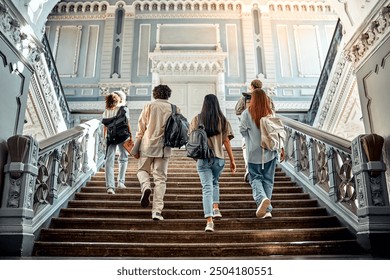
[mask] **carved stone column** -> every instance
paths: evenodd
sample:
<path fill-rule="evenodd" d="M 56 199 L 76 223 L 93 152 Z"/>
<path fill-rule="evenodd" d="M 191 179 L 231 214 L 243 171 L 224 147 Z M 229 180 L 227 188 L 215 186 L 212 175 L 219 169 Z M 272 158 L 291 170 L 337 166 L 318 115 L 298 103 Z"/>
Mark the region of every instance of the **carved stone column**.
<path fill-rule="evenodd" d="M 9 154 L 7 163 L 4 167 L 5 180 L 1 203 L 0 214 L 0 246 L 1 248 L 0 255 L 9 256 L 30 256 L 32 252 L 34 242 L 34 238 L 32 220 L 34 216 L 33 207 L 33 200 L 35 183 L 38 172 L 37 166 L 38 154 L 38 144 L 36 140 L 30 136 L 14 135 L 7 140 Z"/>
<path fill-rule="evenodd" d="M 389 200 L 386 183 L 385 174 L 386 167 L 382 159 L 383 137 L 374 134 L 368 135 L 360 135 L 352 141 L 352 148 L 353 172 L 355 179 L 356 192 L 358 197 L 358 208 L 357 212 L 359 225 L 357 234 L 358 240 L 363 247 L 375 255 L 389 255 L 388 248 L 383 244 L 387 244 L 390 237 L 390 213 Z"/>

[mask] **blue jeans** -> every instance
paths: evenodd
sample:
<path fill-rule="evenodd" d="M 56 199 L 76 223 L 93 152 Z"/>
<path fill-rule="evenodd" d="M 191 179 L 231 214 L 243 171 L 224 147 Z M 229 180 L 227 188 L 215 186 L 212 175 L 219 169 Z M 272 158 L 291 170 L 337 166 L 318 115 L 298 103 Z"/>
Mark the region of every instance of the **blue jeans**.
<path fill-rule="evenodd" d="M 265 197 L 271 200 L 273 190 L 275 171 L 277 160 L 275 157 L 274 159 L 266 163 L 262 164 L 258 164 L 248 163 L 248 167 L 250 175 L 250 182 L 252 189 L 252 194 L 257 206 L 258 207 L 261 202 Z M 266 211 L 271 213 L 272 209 L 272 205 L 270 204 Z"/>
<path fill-rule="evenodd" d="M 204 218 L 213 217 L 213 203 L 219 203 L 219 177 L 222 172 L 225 165 L 225 160 L 218 158 L 213 158 L 209 159 L 197 159 L 197 170 L 201 181 L 202 187 L 202 198 L 204 214 Z"/>
<path fill-rule="evenodd" d="M 119 151 L 118 164 L 118 170 L 119 168 L 117 181 L 124 184 L 125 182 L 125 175 L 128 163 L 128 155 L 122 144 L 122 143 L 118 144 L 112 144 L 108 146 L 106 157 L 105 172 L 106 186 L 107 190 L 109 188 L 115 189 L 114 165 L 115 161 L 116 148 L 118 147 Z"/>

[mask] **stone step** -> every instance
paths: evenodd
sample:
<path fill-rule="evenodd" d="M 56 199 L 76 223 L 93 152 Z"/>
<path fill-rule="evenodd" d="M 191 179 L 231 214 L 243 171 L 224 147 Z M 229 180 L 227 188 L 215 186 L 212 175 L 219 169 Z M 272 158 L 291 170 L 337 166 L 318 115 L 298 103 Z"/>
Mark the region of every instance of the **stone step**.
<path fill-rule="evenodd" d="M 194 180 L 189 182 L 180 180 L 181 181 L 175 181 L 167 181 L 167 188 L 177 187 L 181 187 L 182 189 L 186 188 L 201 187 L 200 181 L 196 181 Z M 221 181 L 220 185 L 220 189 L 227 188 L 245 187 L 250 189 L 250 185 L 242 180 L 238 181 L 231 181 L 229 182 L 225 181 Z M 282 187 L 295 186 L 297 183 L 290 181 L 274 181 L 274 188 Z M 90 181 L 87 183 L 87 187 L 92 187 L 105 186 L 105 181 Z M 128 188 L 139 186 L 139 181 L 133 180 L 126 181 L 125 184 Z M 152 186 L 154 185 L 152 182 Z"/>
<path fill-rule="evenodd" d="M 123 201 L 101 200 L 82 200 L 84 201 L 72 200 L 74 201 L 69 201 L 68 206 L 70 208 L 85 208 L 108 209 L 135 209 L 141 207 L 139 201 Z M 318 205 L 317 200 L 306 199 L 304 200 L 276 200 L 272 199 L 272 206 L 275 208 L 292 208 L 311 207 L 315 207 Z M 195 210 L 199 209 L 203 209 L 203 204 L 199 201 L 171 201 L 164 198 L 164 208 L 169 209 Z M 242 201 L 240 200 L 225 202 L 221 199 L 220 208 L 227 209 L 256 209 L 256 205 L 254 201 Z"/>
<path fill-rule="evenodd" d="M 124 219 L 135 218 L 146 219 L 151 218 L 151 208 L 141 208 L 139 207 L 132 209 L 110 209 L 98 208 L 100 209 L 92 208 L 65 208 L 60 211 L 60 217 L 99 218 L 126 218 Z M 326 215 L 327 213 L 326 209 L 321 207 L 304 207 L 300 208 L 283 208 L 281 209 L 275 208 L 272 212 L 273 217 L 289 217 L 322 216 Z M 164 219 L 199 219 L 204 217 L 203 210 L 201 209 L 172 209 L 166 208 L 163 212 Z M 255 216 L 256 208 L 250 209 L 223 209 L 221 206 L 221 211 L 224 218 L 254 218 Z"/>
<path fill-rule="evenodd" d="M 226 229 L 222 231 L 218 231 L 218 223 L 215 223 L 215 230 L 213 234 L 206 233 L 202 228 L 191 230 L 151 230 L 147 229 L 139 230 L 124 230 L 102 229 L 43 229 L 40 236 L 47 242 L 93 242 L 97 240 L 101 242 L 141 243 L 179 243 L 183 244 L 192 243 L 211 243 L 215 244 L 232 242 L 230 243 L 275 242 L 297 242 L 333 240 L 345 240 L 352 239 L 352 236 L 348 230 L 342 227 L 330 228 L 290 229 L 242 230 Z"/>
<path fill-rule="evenodd" d="M 204 229 L 205 223 L 203 217 L 198 218 L 178 219 L 166 219 L 161 222 L 157 222 L 151 219 L 149 215 L 145 219 L 137 218 L 93 218 L 71 217 L 62 217 L 52 218 L 51 228 L 76 229 L 90 229 L 135 230 L 193 230 Z M 316 228 L 337 227 L 341 225 L 335 216 L 319 216 L 275 217 L 271 219 L 259 219 L 255 217 L 247 218 L 228 218 L 224 215 L 222 219 L 215 221 L 218 231 L 231 230 L 231 229 L 248 230 L 283 229 L 308 228 Z"/>
<path fill-rule="evenodd" d="M 168 183 L 167 186 L 166 194 L 201 194 L 202 190 L 200 183 L 184 183 L 178 184 Z M 220 195 L 229 194 L 252 194 L 251 186 L 246 183 L 236 184 L 228 184 L 226 183 L 220 186 Z M 278 184 L 274 186 L 273 194 L 284 193 L 302 193 L 303 189 L 299 186 L 296 186 L 295 183 L 289 182 L 278 183 Z M 108 196 L 110 195 L 106 193 L 106 188 L 101 183 L 96 186 L 91 186 L 88 184 L 87 186 L 81 189 L 81 193 L 103 193 Z M 135 184 L 133 183 L 125 189 L 115 189 L 116 194 L 125 194 L 129 193 L 136 194 L 140 193 L 140 188 L 139 183 Z"/>
<path fill-rule="evenodd" d="M 168 179 L 173 178 L 179 178 L 181 179 L 189 177 L 191 178 L 195 178 L 199 179 L 198 173 L 196 171 L 194 172 L 172 172 L 168 173 Z M 244 174 L 245 173 L 240 174 L 238 173 L 232 174 L 229 172 L 223 172 L 220 177 L 220 179 L 225 179 L 229 178 L 233 179 L 237 179 L 241 180 L 241 178 Z M 105 173 L 103 172 L 98 172 L 92 179 L 92 181 L 98 181 L 105 180 Z M 280 177 L 282 178 L 286 177 L 286 173 L 281 171 L 275 173 L 276 180 Z M 127 172 L 125 176 L 126 180 L 133 178 L 137 178 L 135 172 L 134 174 Z M 117 175 L 117 172 L 114 172 L 115 175 Z M 291 180 L 290 177 L 289 180 Z"/>
<path fill-rule="evenodd" d="M 333 240 L 331 241 L 284 242 L 270 242 L 236 243 L 229 242 L 224 243 L 140 243 L 104 242 L 50 242 L 36 241 L 35 246 L 35 254 L 40 256 L 73 257 L 130 257 L 153 258 L 226 258 L 226 256 L 243 257 L 253 257 L 277 255 L 291 256 L 314 255 L 333 255 L 337 254 L 346 255 L 354 255 L 360 252 L 356 245 L 356 241 L 352 240 Z"/>
<path fill-rule="evenodd" d="M 115 195 L 111 195 L 104 193 L 90 193 L 80 192 L 75 195 L 75 199 L 81 201 L 87 200 L 122 201 L 139 201 L 141 195 L 140 191 L 136 192 L 124 192 L 123 193 L 121 189 L 119 193 L 118 191 Z M 166 193 L 164 199 L 164 200 L 169 201 L 202 201 L 201 191 L 199 189 L 198 194 L 182 194 L 180 193 L 176 194 Z M 305 193 L 274 193 L 272 197 L 273 200 L 301 200 L 310 198 L 309 194 Z M 223 194 L 219 196 L 221 201 L 233 201 L 237 200 L 237 194 Z M 247 192 L 240 194 L 240 199 L 247 201 L 251 201 L 252 197 L 251 191 L 249 189 Z"/>

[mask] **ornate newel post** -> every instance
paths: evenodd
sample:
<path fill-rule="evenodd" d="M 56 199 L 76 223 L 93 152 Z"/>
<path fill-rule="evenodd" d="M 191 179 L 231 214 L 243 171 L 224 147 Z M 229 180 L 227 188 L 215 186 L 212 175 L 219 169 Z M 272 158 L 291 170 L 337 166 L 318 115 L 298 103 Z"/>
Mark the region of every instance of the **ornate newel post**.
<path fill-rule="evenodd" d="M 382 158 L 383 137 L 375 134 L 369 135 L 360 135 L 352 141 L 352 148 L 353 172 L 355 179 L 356 192 L 358 197 L 358 208 L 357 212 L 359 225 L 357 235 L 359 243 L 366 249 L 375 255 L 390 255 L 388 247 L 383 244 L 388 244 L 390 237 L 390 214 L 389 199 L 385 175 L 386 167 Z"/>
<path fill-rule="evenodd" d="M 38 144 L 36 140 L 30 136 L 15 135 L 9 138 L 7 142 L 8 148 L 8 159 L 7 163 L 4 167 L 5 180 L 4 181 L 4 190 L 2 194 L 0 213 L 0 255 L 9 256 L 31 256 L 34 240 L 32 221 L 34 216 L 33 207 L 33 200 L 35 183 L 38 172 L 37 166 L 38 154 Z"/>

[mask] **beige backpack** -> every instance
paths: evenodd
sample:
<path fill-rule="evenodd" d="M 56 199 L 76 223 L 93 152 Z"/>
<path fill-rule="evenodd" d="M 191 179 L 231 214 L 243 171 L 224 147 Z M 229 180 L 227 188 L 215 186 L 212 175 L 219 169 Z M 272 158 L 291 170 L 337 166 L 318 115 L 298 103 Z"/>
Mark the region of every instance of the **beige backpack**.
<path fill-rule="evenodd" d="M 260 119 L 261 143 L 261 147 L 272 151 L 279 150 L 283 147 L 286 139 L 287 134 L 281 119 L 271 114 Z"/>

